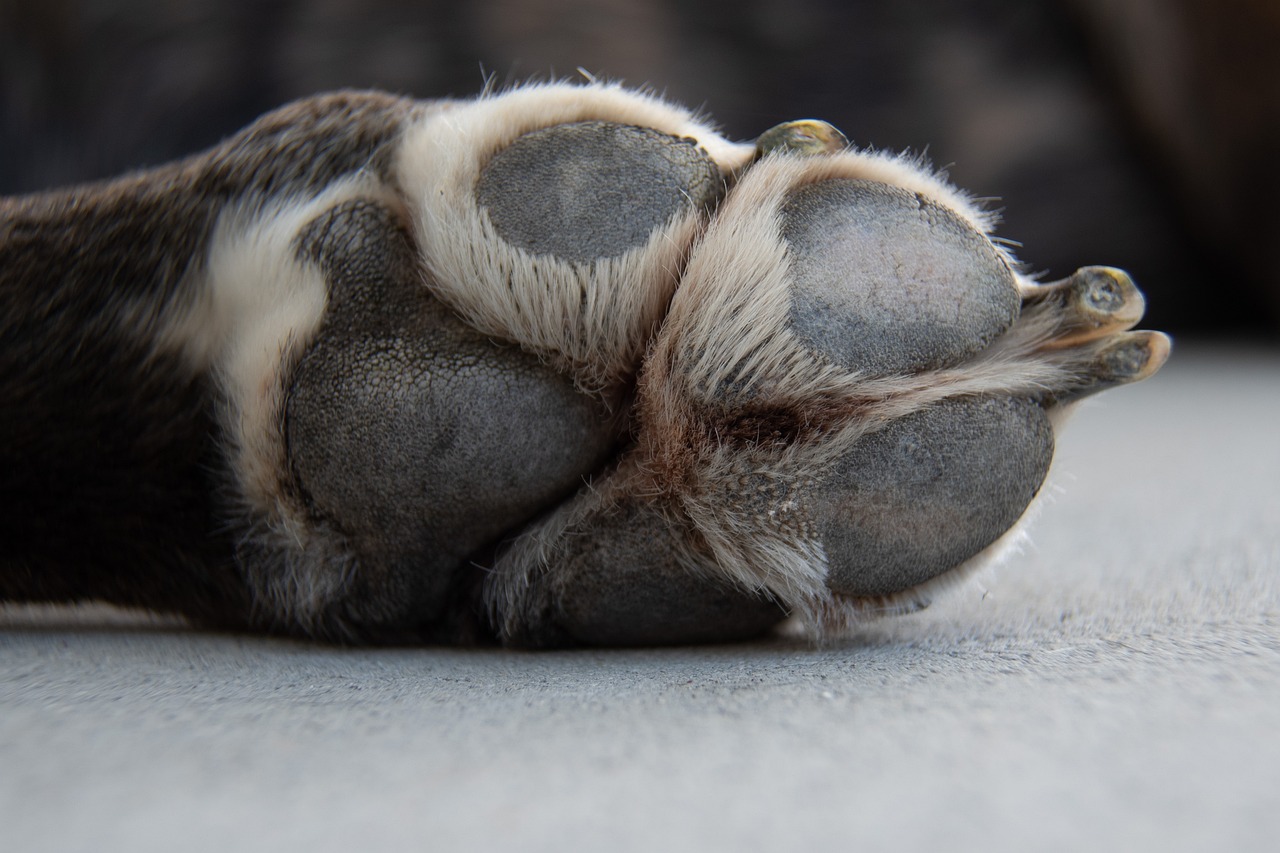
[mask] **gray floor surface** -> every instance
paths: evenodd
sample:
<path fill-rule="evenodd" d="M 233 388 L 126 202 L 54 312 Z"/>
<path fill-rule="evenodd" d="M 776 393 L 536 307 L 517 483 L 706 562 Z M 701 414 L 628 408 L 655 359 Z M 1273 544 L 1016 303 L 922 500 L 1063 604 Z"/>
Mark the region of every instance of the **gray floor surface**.
<path fill-rule="evenodd" d="M 453 850 L 1276 850 L 1280 818 L 1280 353 L 1187 347 L 1153 381 L 1100 396 L 1075 418 L 1061 441 L 1048 501 L 1023 552 L 925 613 L 869 626 L 858 636 L 820 649 L 784 639 L 727 647 L 545 653 L 435 649 L 342 650 L 248 637 L 212 636 L 93 610 L 72 614 L 11 608 L 0 612 L 0 850 Z"/>

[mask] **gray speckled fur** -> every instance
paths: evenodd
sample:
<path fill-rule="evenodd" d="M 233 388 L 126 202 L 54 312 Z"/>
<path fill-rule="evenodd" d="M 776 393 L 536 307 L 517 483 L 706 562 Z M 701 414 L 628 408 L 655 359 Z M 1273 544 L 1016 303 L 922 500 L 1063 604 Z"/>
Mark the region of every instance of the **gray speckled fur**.
<path fill-rule="evenodd" d="M 0 520 L 0 600 L 69 601 L 92 598 L 183 613 L 206 624 L 248 626 L 255 605 L 234 557 L 241 531 L 224 499 L 229 472 L 220 425 L 214 416 L 215 382 L 206 374 L 192 375 L 183 358 L 157 350 L 146 325 L 124 319 L 140 304 L 158 315 L 184 300 L 205 263 L 216 224 L 226 211 L 315 193 L 359 171 L 386 177 L 387 152 L 405 124 L 433 108 L 428 104 L 371 92 L 340 92 L 308 98 L 267 114 L 213 149 L 181 161 L 112 180 L 0 201 Z"/>
<path fill-rule="evenodd" d="M 1011 326 L 1021 303 L 1013 275 L 988 240 L 947 209 L 912 192 L 875 182 L 841 179 L 807 185 L 793 192 L 783 210 L 783 235 L 788 245 L 795 280 L 791 314 L 792 329 L 810 348 L 842 366 L 881 376 L 947 366 L 974 354 Z"/>

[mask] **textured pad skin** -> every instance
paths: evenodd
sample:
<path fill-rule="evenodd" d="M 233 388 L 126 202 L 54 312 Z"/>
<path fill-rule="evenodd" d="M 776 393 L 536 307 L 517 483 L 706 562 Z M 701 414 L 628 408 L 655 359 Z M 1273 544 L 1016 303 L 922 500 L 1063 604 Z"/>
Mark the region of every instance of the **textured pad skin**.
<path fill-rule="evenodd" d="M 536 255 L 547 255 L 583 264 L 619 256 L 646 243 L 653 231 L 688 209 L 713 202 L 724 189 L 718 168 L 693 141 L 674 137 L 654 130 L 598 120 L 555 126 L 526 134 L 496 154 L 483 170 L 477 188 L 477 201 L 487 212 L 499 235 L 510 244 Z"/>
<path fill-rule="evenodd" d="M 520 643 L 538 645 L 562 645 L 565 636 L 579 643 L 606 645 L 684 644 L 745 639 L 760 635 L 787 617 L 785 611 L 772 599 L 743 592 L 727 581 L 695 574 L 679 563 L 680 538 L 690 535 L 684 526 L 671 524 L 651 507 L 638 500 L 629 500 L 589 517 L 589 527 L 573 535 L 550 575 L 543 579 L 552 598 L 550 623 L 538 627 L 531 636 L 513 638 Z"/>
<path fill-rule="evenodd" d="M 896 421 L 864 438 L 836 465 L 818 489 L 821 538 L 829 559 L 828 587 L 840 594 L 859 597 L 886 596 L 913 588 L 959 565 L 999 538 L 1018 520 L 1041 486 L 1053 455 L 1053 433 L 1046 413 L 1032 401 L 1005 398 L 949 399 Z"/>
<path fill-rule="evenodd" d="M 1015 280 L 1005 261 L 986 238 L 951 211 L 915 193 L 872 181 L 840 179 L 806 185 L 792 192 L 783 207 L 782 233 L 788 247 L 794 280 L 791 310 L 792 330 L 808 347 L 840 366 L 872 375 L 889 375 L 950 366 L 979 351 L 1011 326 L 1019 311 L 1020 299 Z"/>
<path fill-rule="evenodd" d="M 297 370 L 287 410 L 287 440 L 294 471 L 316 511 L 346 536 L 364 562 L 396 566 L 413 577 L 421 615 L 431 615 L 424 602 L 440 604 L 453 573 L 475 553 L 573 491 L 610 454 L 616 435 L 599 403 L 576 391 L 569 380 L 515 348 L 499 346 L 464 325 L 427 293 L 408 241 L 381 207 L 359 204 L 339 207 L 315 226 L 317 257 L 333 280 L 329 317 L 318 339 Z"/>

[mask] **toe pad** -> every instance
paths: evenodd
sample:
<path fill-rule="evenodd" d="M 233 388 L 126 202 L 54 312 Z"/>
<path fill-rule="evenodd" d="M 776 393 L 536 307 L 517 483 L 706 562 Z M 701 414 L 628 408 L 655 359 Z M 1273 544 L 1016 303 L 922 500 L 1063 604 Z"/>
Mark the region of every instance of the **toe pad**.
<path fill-rule="evenodd" d="M 652 232 L 692 205 L 711 203 L 723 187 L 718 168 L 696 143 L 646 128 L 601 121 L 588 121 L 550 127 L 524 135 L 494 156 L 481 173 L 476 195 L 502 239 L 531 253 L 582 263 L 616 257 L 647 242 Z"/>
<path fill-rule="evenodd" d="M 982 349 L 1011 325 L 1019 310 L 1020 298 L 1011 270 L 989 240 L 947 208 L 916 193 L 870 180 L 836 179 L 805 185 L 793 191 L 783 207 L 782 233 L 791 259 L 794 281 L 790 317 L 792 329 L 806 345 L 842 367 L 875 375 L 887 375 L 950 366 Z"/>
<path fill-rule="evenodd" d="M 821 536 L 829 561 L 828 586 L 838 594 L 860 597 L 886 596 L 908 590 L 942 574 L 980 552 L 1007 531 L 1023 513 L 1044 481 L 1054 449 L 1052 431 L 1044 410 L 1026 400 L 988 398 L 945 401 L 905 417 L 864 438 L 834 467 L 823 486 L 827 499 L 819 511 Z"/>
<path fill-rule="evenodd" d="M 779 605 L 767 597 L 752 595 L 723 580 L 695 575 L 681 564 L 679 539 L 687 534 L 638 502 L 628 502 L 611 512 L 597 515 L 590 530 L 576 536 L 555 569 L 561 588 L 559 612 L 560 626 L 579 642 L 606 645 L 677 644 L 744 639 L 760 635 L 786 617 Z"/>

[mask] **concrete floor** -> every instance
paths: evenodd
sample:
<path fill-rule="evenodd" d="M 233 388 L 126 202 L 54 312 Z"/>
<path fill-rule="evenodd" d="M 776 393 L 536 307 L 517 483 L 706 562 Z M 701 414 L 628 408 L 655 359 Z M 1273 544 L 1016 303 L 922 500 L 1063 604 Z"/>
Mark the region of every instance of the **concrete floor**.
<path fill-rule="evenodd" d="M 1274 850 L 1280 823 L 1280 353 L 1186 347 L 1150 382 L 1104 395 L 1079 415 L 1061 441 L 1050 498 L 1023 554 L 928 612 L 870 626 L 859 636 L 819 650 L 786 640 L 726 647 L 551 653 L 426 649 L 346 651 L 250 637 L 212 636 L 101 612 L 0 611 L 0 849 L 18 851 L 489 849 L 542 850 L 780 850 L 814 848 L 873 850 Z"/>

